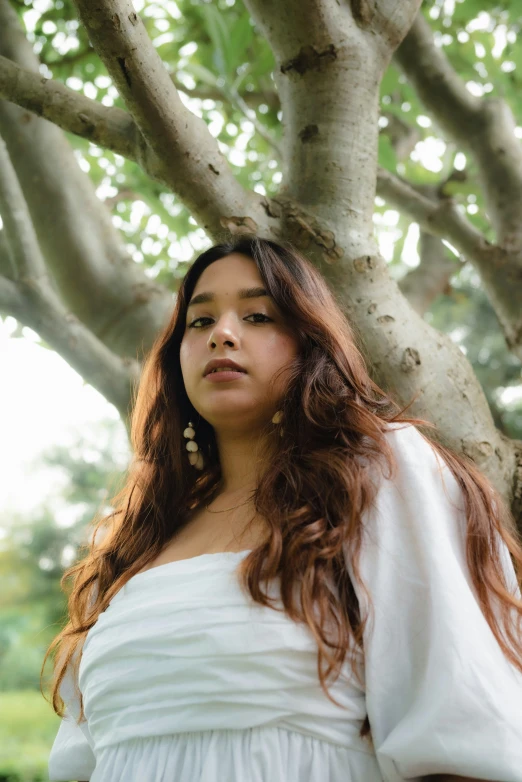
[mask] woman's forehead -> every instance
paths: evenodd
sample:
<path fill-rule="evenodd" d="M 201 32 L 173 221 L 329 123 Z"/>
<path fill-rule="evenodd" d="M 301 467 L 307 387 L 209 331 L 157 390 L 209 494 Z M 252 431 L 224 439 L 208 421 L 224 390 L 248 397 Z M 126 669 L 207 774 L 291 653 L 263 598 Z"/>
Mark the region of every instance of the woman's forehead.
<path fill-rule="evenodd" d="M 201 274 L 194 288 L 193 297 L 198 296 L 202 293 L 220 297 L 252 298 L 252 295 L 246 295 L 244 291 L 256 288 L 260 290 L 264 288 L 263 280 L 255 262 L 251 258 L 238 254 L 232 254 L 216 261 L 209 265 Z"/>

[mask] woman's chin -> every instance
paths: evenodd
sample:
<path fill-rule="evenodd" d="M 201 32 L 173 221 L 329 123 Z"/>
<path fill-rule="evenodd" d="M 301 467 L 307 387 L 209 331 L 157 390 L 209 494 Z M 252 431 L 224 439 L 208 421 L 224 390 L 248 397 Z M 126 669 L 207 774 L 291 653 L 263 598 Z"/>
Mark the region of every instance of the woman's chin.
<path fill-rule="evenodd" d="M 201 409 L 201 415 L 212 426 L 218 431 L 227 431 L 234 430 L 238 432 L 249 431 L 256 431 L 266 425 L 265 417 L 260 417 L 259 410 L 259 405 L 241 405 L 238 400 L 226 400 L 222 399 L 219 405 L 205 406 L 205 409 Z"/>

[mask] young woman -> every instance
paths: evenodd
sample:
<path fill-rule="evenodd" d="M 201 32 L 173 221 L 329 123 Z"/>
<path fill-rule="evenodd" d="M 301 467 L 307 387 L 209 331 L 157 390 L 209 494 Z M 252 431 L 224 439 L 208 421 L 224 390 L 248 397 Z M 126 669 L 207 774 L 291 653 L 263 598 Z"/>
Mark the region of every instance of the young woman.
<path fill-rule="evenodd" d="M 348 323 L 318 271 L 291 247 L 247 238 L 210 248 L 196 259 L 182 282 L 172 319 L 147 357 L 131 421 L 134 459 L 110 517 L 99 519 L 87 555 L 63 576 L 74 580 L 69 598 L 69 622 L 47 651 L 57 648 L 52 707 L 63 718 L 49 758 L 50 779 L 108 782 L 398 782 L 408 779 L 469 779 L 522 782 L 521 544 L 511 515 L 489 483 L 469 461 L 429 439 L 416 427 L 427 423 L 407 417 L 370 379 Z"/>

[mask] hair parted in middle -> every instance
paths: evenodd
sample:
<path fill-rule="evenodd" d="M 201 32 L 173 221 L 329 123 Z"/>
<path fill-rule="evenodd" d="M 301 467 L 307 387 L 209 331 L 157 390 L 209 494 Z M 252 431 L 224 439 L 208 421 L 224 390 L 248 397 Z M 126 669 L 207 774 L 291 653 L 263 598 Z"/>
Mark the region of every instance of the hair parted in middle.
<path fill-rule="evenodd" d="M 210 264 L 236 252 L 254 260 L 266 289 L 298 338 L 299 352 L 288 369 L 286 392 L 278 404 L 285 428 L 253 496 L 255 508 L 271 528 L 266 542 L 244 557 L 238 570 L 242 585 L 258 604 L 274 607 L 261 581 L 279 576 L 284 610 L 293 621 L 307 623 L 318 644 L 318 676 L 325 694 L 335 703 L 325 684 L 330 673 L 338 676 L 348 650 L 362 647 L 366 617 L 361 617 L 356 595 L 345 565 L 346 550 L 350 552 L 355 578 L 362 583 L 358 566 L 362 535 L 362 517 L 373 501 L 376 487 L 370 475 L 374 466 L 391 476 L 395 460 L 385 435 L 390 422 L 403 421 L 433 429 L 428 421 L 405 417 L 402 409 L 371 379 L 353 331 L 325 280 L 304 256 L 289 245 L 251 237 L 242 237 L 210 248 L 196 258 L 181 283 L 173 315 L 147 356 L 132 414 L 131 438 L 134 453 L 125 485 L 112 502 L 115 511 L 97 521 L 87 555 L 65 572 L 61 583 L 73 579 L 68 603 L 70 621 L 49 647 L 48 653 L 56 646 L 65 651 L 55 668 L 53 707 L 63 716 L 58 689 L 67 665 L 101 612 L 125 582 L 154 559 L 194 509 L 212 500 L 220 484 L 221 472 L 214 430 L 192 406 L 185 390 L 180 363 L 180 347 L 186 328 L 187 307 L 200 275 Z M 470 460 L 429 439 L 462 487 L 471 529 L 467 546 L 468 564 L 482 610 L 506 655 L 522 671 L 522 653 L 513 653 L 506 644 L 490 600 L 493 594 L 500 599 L 501 617 L 506 626 L 514 599 L 508 592 L 500 563 L 490 557 L 488 543 L 498 531 L 510 549 L 520 582 L 522 551 L 510 513 L 500 496 Z M 183 433 L 189 421 L 193 421 L 206 467 L 199 472 L 188 462 Z M 366 719 L 360 735 L 367 735 L 371 729 Z M 508 626 L 507 637 L 516 643 Z M 333 637 L 326 630 L 328 625 L 335 631 Z M 327 583 L 335 584 L 334 594 Z"/>

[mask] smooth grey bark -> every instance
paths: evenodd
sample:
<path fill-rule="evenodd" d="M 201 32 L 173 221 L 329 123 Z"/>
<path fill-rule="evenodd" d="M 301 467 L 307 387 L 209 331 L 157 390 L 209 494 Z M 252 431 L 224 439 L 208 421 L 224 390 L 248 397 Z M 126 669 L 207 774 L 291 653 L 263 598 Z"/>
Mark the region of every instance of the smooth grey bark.
<path fill-rule="evenodd" d="M 16 271 L 5 234 L 5 230 L 0 230 L 0 278 L 5 278 L 12 281 L 16 275 Z"/>
<path fill-rule="evenodd" d="M 162 178 L 181 199 L 204 230 L 215 237 L 244 223 L 266 233 L 270 233 L 273 220 L 264 205 L 264 199 L 253 191 L 248 191 L 236 180 L 229 165 L 203 120 L 197 117 L 185 107 L 140 18 L 136 13 L 130 0 L 106 0 L 94 4 L 89 0 L 75 0 L 80 18 L 87 30 L 92 44 L 101 58 L 147 143 L 162 163 Z"/>
<path fill-rule="evenodd" d="M 108 107 L 99 102 L 90 99 L 59 82 L 43 76 L 35 70 L 29 70 L 20 66 L 7 57 L 0 55 L 0 96 L 37 115 L 52 122 L 59 127 L 89 140 L 96 144 L 122 155 L 127 158 L 137 160 L 140 156 L 137 148 L 140 142 L 140 134 L 131 116 L 126 112 L 116 107 Z"/>
<path fill-rule="evenodd" d="M 64 135 L 55 125 L 40 119 L 5 101 L 0 101 L 0 132 L 6 143 L 29 209 L 33 223 L 48 270 L 66 306 L 112 350 L 120 355 L 134 358 L 150 347 L 157 333 L 171 312 L 173 304 L 172 294 L 148 278 L 129 256 L 105 206 L 97 197 L 92 183 L 79 167 L 73 152 Z M 0 53 L 31 71 L 38 72 L 38 61 L 21 29 L 15 13 L 6 0 L 0 0 Z"/>

